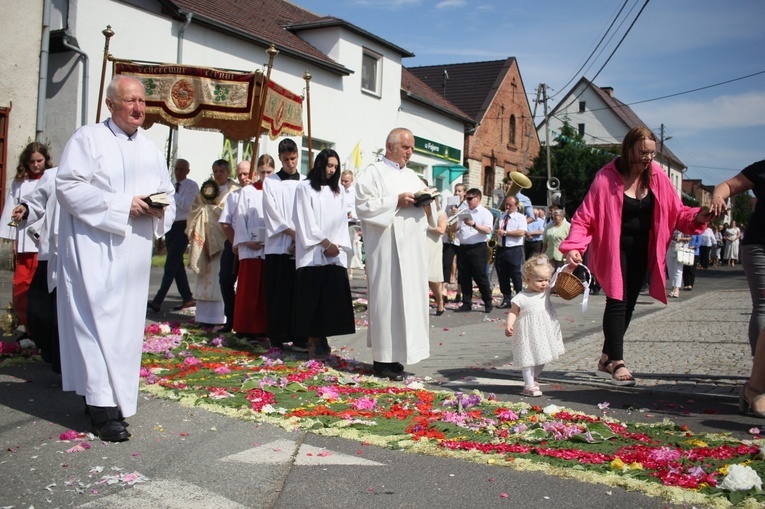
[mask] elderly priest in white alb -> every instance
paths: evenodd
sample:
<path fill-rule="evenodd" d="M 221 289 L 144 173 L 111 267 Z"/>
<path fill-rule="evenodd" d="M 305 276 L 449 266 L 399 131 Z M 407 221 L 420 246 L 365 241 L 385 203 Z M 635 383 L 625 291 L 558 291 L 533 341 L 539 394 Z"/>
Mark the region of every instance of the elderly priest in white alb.
<path fill-rule="evenodd" d="M 382 161 L 367 166 L 359 176 L 356 187 L 356 211 L 361 222 L 366 251 L 366 267 L 368 278 L 368 303 L 369 309 L 368 344 L 372 348 L 374 372 L 378 376 L 397 381 L 404 380 L 404 364 L 413 364 L 429 357 L 428 251 L 426 241 L 426 228 L 436 226 L 434 203 L 420 207 L 415 206 L 415 193 L 423 190 L 423 182 L 411 169 L 406 168 L 414 147 L 414 136 L 408 129 L 396 128 L 387 136 L 385 156 Z"/>
<path fill-rule="evenodd" d="M 95 434 L 104 441 L 122 441 L 130 438 L 123 419 L 136 413 L 143 334 L 149 284 L 153 237 L 162 235 L 170 229 L 175 215 L 174 192 L 163 156 L 155 144 L 138 131 L 145 117 L 145 94 L 141 82 L 118 75 L 108 86 L 106 104 L 112 116 L 100 124 L 84 126 L 77 130 L 64 149 L 56 180 L 56 195 L 61 207 L 59 234 L 59 270 L 58 307 L 63 389 L 84 396 Z M 157 208 L 150 206 L 144 198 L 159 192 L 167 192 L 169 205 Z"/>

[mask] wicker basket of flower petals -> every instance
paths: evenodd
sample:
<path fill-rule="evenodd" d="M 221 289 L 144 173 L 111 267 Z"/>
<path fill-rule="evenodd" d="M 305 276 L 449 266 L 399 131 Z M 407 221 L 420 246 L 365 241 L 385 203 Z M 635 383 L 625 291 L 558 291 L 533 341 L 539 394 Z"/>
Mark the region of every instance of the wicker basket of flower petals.
<path fill-rule="evenodd" d="M 589 285 L 591 279 L 591 275 L 589 269 L 585 265 L 581 264 L 578 266 L 581 267 L 586 271 L 586 283 L 581 280 L 571 272 L 559 270 L 556 275 L 553 289 L 557 295 L 566 300 L 571 300 L 584 292 L 585 288 L 585 284 Z"/>

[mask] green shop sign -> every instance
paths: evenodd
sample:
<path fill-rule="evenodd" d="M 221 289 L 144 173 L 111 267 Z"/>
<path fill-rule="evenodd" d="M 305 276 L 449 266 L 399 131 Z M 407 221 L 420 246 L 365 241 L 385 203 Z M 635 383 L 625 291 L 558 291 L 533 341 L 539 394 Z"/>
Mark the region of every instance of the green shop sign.
<path fill-rule="evenodd" d="M 415 136 L 415 144 L 414 151 L 442 159 L 454 162 L 461 163 L 461 150 L 422 138 Z"/>

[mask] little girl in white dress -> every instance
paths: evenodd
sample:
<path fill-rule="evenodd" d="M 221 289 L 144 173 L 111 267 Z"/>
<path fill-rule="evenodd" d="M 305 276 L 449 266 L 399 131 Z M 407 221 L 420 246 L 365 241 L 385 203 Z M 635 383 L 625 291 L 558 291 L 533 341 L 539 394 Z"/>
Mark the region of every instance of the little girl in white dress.
<path fill-rule="evenodd" d="M 521 367 L 524 383 L 523 395 L 537 397 L 542 396 L 537 380 L 546 363 L 555 360 L 564 353 L 564 348 L 560 324 L 550 298 L 551 293 L 550 280 L 553 273 L 553 268 L 545 254 L 538 254 L 528 259 L 522 267 L 522 275 L 525 289 L 513 297 L 508 315 L 505 336 L 513 337 L 512 346 L 514 364 Z"/>

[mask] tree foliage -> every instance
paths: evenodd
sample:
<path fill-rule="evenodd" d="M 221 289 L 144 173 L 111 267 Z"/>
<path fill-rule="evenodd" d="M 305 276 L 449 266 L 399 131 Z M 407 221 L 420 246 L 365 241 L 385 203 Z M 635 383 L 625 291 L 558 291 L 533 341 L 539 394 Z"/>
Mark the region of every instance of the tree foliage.
<path fill-rule="evenodd" d="M 605 153 L 600 149 L 594 149 L 586 145 L 579 134 L 568 122 L 564 121 L 557 144 L 550 146 L 551 156 L 551 176 L 560 180 L 560 189 L 565 192 L 565 208 L 567 217 L 571 217 L 583 200 L 597 171 L 613 159 L 620 150 L 618 146 L 607 148 L 612 153 Z M 547 204 L 547 164 L 546 147 L 543 145 L 539 154 L 529 172 L 529 176 L 532 180 L 533 184 L 532 188 L 523 192 L 536 204 Z"/>
<path fill-rule="evenodd" d="M 754 199 L 750 192 L 745 192 L 733 197 L 731 206 L 732 210 L 732 220 L 736 221 L 738 225 L 747 224 L 750 216 L 754 208 Z"/>

